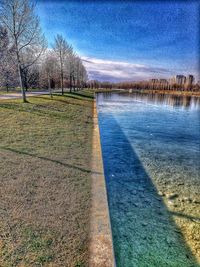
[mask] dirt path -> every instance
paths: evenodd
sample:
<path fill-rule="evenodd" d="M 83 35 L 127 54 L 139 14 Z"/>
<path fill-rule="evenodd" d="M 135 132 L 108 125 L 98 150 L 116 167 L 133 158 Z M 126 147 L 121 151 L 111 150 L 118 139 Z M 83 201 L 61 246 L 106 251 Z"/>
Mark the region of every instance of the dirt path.
<path fill-rule="evenodd" d="M 8 99 L 12 99 L 21 98 L 21 94 L 20 92 L 18 93 L 10 93 L 0 94 L 0 100 Z M 42 95 L 50 93 L 47 91 L 39 91 L 37 92 L 27 92 L 26 95 L 28 97 L 38 95 Z"/>

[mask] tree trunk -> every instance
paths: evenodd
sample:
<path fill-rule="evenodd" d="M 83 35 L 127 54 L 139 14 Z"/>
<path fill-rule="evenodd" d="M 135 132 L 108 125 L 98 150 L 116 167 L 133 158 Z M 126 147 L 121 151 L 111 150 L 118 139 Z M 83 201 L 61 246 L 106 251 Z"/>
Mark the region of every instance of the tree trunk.
<path fill-rule="evenodd" d="M 22 95 L 22 99 L 24 103 L 27 102 L 26 98 L 26 94 L 23 86 L 22 75 L 22 70 L 19 62 L 18 65 L 18 69 L 19 79 L 21 90 Z"/>
<path fill-rule="evenodd" d="M 73 75 L 73 87 L 74 93 L 76 91 L 75 78 Z"/>
<path fill-rule="evenodd" d="M 51 85 L 51 81 L 49 76 L 48 78 L 48 84 L 50 97 L 53 98 L 52 94 Z"/>
<path fill-rule="evenodd" d="M 61 50 L 60 52 L 60 56 L 59 54 L 60 58 L 60 71 L 61 85 L 61 91 L 62 95 L 64 95 L 63 80 L 63 75 L 64 77 L 63 72 L 63 60 Z"/>
<path fill-rule="evenodd" d="M 63 71 L 61 71 L 61 87 L 62 95 L 64 95 L 64 86 L 63 83 L 64 85 L 63 80 Z"/>
<path fill-rule="evenodd" d="M 70 94 L 72 91 L 72 77 L 70 73 Z"/>
<path fill-rule="evenodd" d="M 20 85 L 22 96 L 22 100 L 24 103 L 28 101 L 26 99 L 26 95 L 23 85 L 23 78 L 22 80 L 23 75 L 20 61 L 19 52 L 17 43 L 17 39 L 15 37 L 16 54 L 17 60 L 18 72 Z"/>

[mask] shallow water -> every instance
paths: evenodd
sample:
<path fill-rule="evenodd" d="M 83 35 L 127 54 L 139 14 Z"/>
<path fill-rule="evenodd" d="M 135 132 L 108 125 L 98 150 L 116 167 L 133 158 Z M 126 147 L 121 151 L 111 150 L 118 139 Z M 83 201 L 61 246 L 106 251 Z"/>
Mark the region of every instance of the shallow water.
<path fill-rule="evenodd" d="M 171 266 L 182 267 L 198 266 L 198 253 L 199 243 L 198 239 L 200 218 L 199 200 L 200 184 L 200 169 L 199 165 L 200 151 L 200 102 L 198 98 L 185 98 L 166 95 L 127 94 L 111 93 L 99 93 L 97 97 L 99 124 L 102 150 L 111 222 L 116 263 L 117 267 L 146 267 L 150 266 L 159 267 Z"/>

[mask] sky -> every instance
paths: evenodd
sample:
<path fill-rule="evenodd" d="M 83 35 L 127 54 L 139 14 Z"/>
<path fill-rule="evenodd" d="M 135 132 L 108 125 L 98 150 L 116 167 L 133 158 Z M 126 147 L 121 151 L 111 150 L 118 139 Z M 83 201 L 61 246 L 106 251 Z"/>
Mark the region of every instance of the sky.
<path fill-rule="evenodd" d="M 91 79 L 95 79 L 103 81 L 130 81 L 147 80 L 151 78 L 169 78 L 177 74 L 182 74 L 186 75 L 191 74 L 195 75 L 196 80 L 200 79 L 199 74 L 199 59 L 200 53 L 199 49 L 200 19 L 200 1 L 173 1 L 131 0 L 123 1 L 118 0 L 112 1 L 106 0 L 102 1 L 94 0 L 36 0 L 37 4 L 36 11 L 40 18 L 42 29 L 45 34 L 50 48 L 56 34 L 62 34 L 73 47 L 76 52 L 80 55 Z"/>

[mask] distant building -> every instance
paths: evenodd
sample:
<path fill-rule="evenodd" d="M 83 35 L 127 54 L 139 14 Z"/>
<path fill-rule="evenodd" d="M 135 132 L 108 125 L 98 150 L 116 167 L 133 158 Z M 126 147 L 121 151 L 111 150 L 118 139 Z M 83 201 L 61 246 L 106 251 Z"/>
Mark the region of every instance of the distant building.
<path fill-rule="evenodd" d="M 193 75 L 189 75 L 188 74 L 187 79 L 185 75 L 180 75 L 182 74 L 169 78 L 168 80 L 166 79 L 156 79 L 154 78 L 149 80 L 146 85 L 147 88 L 155 89 L 172 90 L 192 90 L 193 86 L 194 88 L 195 79 Z M 198 85 L 199 81 L 198 83 L 195 85 Z"/>
<path fill-rule="evenodd" d="M 167 79 L 160 79 L 159 81 L 161 89 L 168 89 L 168 84 L 169 84 Z"/>
<path fill-rule="evenodd" d="M 179 85 L 184 85 L 186 82 L 186 76 L 182 75 L 176 75 L 175 79 L 175 83 Z"/>
<path fill-rule="evenodd" d="M 159 80 L 157 79 L 151 79 L 150 81 L 150 85 L 152 89 L 157 89 L 158 88 Z"/>
<path fill-rule="evenodd" d="M 172 85 L 176 83 L 176 77 L 173 77 L 169 79 L 169 84 Z"/>
<path fill-rule="evenodd" d="M 193 85 L 194 81 L 194 76 L 192 75 L 188 75 L 186 81 L 187 86 L 189 86 Z"/>
<path fill-rule="evenodd" d="M 151 79 L 150 82 L 154 83 L 158 83 L 159 80 L 157 79 Z"/>
<path fill-rule="evenodd" d="M 163 84 L 168 84 L 168 83 L 167 79 L 160 79 L 160 83 Z"/>

